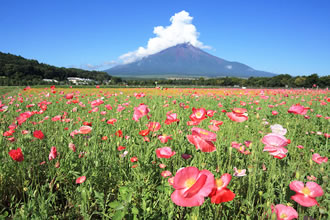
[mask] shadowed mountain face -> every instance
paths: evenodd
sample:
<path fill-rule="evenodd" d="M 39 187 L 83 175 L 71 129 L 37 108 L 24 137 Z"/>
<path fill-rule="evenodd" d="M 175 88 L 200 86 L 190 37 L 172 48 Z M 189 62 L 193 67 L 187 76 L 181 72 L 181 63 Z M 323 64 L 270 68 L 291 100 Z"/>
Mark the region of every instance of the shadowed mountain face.
<path fill-rule="evenodd" d="M 188 43 L 181 44 L 171 47 L 152 55 L 145 57 L 140 60 L 130 63 L 116 66 L 105 71 L 112 75 L 121 77 L 125 76 L 136 77 L 151 77 L 155 78 L 178 77 L 222 77 L 226 76 L 233 77 L 271 77 L 277 75 L 272 73 L 256 70 L 244 64 L 237 62 L 231 62 L 214 56 L 200 49 L 195 47 Z"/>

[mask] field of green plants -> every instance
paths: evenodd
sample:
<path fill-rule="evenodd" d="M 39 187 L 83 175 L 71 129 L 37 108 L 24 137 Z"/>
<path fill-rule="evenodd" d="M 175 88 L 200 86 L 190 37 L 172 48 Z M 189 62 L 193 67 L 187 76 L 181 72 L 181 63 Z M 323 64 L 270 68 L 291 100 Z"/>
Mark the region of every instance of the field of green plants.
<path fill-rule="evenodd" d="M 329 156 L 330 116 L 330 94 L 328 90 L 242 89 L 170 89 L 150 88 L 146 89 L 104 88 L 57 88 L 53 86 L 48 88 L 25 88 L 1 95 L 0 104 L 0 148 L 0 219 L 294 219 L 329 219 Z"/>

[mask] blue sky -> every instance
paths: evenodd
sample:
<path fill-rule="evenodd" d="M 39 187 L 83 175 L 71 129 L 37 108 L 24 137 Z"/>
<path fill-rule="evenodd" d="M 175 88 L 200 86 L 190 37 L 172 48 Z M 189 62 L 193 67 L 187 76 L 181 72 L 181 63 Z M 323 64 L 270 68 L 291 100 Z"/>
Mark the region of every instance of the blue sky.
<path fill-rule="evenodd" d="M 210 48 L 205 50 L 214 55 L 230 61 L 237 61 L 248 65 L 256 69 L 277 73 L 288 73 L 292 75 L 308 75 L 314 73 L 321 75 L 330 75 L 330 0 L 228 0 L 208 1 L 186 0 L 149 1 L 123 0 L 119 1 L 49 0 L 32 0 L 28 1 L 8 0 L 0 0 L 0 51 L 18 55 L 56 66 L 105 69 L 116 63 L 124 62 L 119 57 L 130 52 L 134 52 L 140 47 L 148 48 L 148 40 L 157 36 L 153 33 L 154 27 L 161 26 L 165 28 L 171 25 L 170 18 L 179 12 L 186 11 L 193 19 L 191 23 L 199 34 L 195 36 L 199 43 Z"/>

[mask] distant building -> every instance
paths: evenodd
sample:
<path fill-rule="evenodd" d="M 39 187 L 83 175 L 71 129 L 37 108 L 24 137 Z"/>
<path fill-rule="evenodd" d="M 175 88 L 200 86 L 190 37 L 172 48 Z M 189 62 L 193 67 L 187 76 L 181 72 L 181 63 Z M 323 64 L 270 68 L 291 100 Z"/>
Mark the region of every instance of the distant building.
<path fill-rule="evenodd" d="M 90 83 L 95 82 L 94 80 L 84 78 L 74 77 L 68 77 L 67 80 L 72 83 L 76 85 L 86 85 Z"/>
<path fill-rule="evenodd" d="M 43 81 L 47 82 L 51 82 L 58 83 L 58 81 L 54 79 L 43 79 Z"/>

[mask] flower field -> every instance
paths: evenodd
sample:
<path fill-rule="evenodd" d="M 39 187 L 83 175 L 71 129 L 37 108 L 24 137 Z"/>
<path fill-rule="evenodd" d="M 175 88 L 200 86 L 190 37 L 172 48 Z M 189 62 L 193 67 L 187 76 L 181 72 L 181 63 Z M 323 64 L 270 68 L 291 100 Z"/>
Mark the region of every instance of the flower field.
<path fill-rule="evenodd" d="M 170 89 L 150 88 L 146 89 L 120 88 L 57 88 L 53 86 L 48 88 L 26 88 L 19 91 L 2 94 L 0 101 L 1 138 L 0 167 L 0 218 L 19 219 L 289 219 L 309 217 L 316 219 L 329 219 L 329 144 L 330 94 L 328 90 L 240 89 Z"/>

